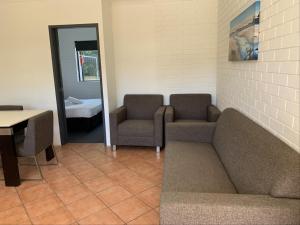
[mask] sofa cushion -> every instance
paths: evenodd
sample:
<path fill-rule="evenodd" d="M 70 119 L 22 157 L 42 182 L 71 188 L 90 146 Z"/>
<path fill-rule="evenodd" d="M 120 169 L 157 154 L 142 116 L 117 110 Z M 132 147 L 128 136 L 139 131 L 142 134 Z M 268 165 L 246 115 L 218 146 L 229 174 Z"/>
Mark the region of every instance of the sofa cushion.
<path fill-rule="evenodd" d="M 275 197 L 283 197 L 300 198 L 300 180 L 299 171 L 296 171 L 299 166 L 299 154 L 291 148 L 269 132 L 239 112 L 233 109 L 227 109 L 222 114 L 218 121 L 213 140 L 213 144 L 231 180 L 234 184 L 238 192 L 242 194 L 271 194 Z"/>
<path fill-rule="evenodd" d="M 148 120 L 152 120 L 154 117 L 155 112 L 159 109 L 159 107 L 163 105 L 163 96 L 161 95 L 125 95 L 124 98 L 124 106 L 126 107 L 127 113 L 127 119 L 132 119 L 139 120 L 137 119 Z"/>
<path fill-rule="evenodd" d="M 167 123 L 165 129 L 165 133 L 166 141 L 177 141 L 192 142 L 211 143 L 216 125 L 216 123 L 200 122 L 186 122 L 180 121 L 182 122 L 175 122 Z"/>
<path fill-rule="evenodd" d="M 143 137 L 153 137 L 154 133 L 154 124 L 153 120 L 125 120 L 125 121 L 119 124 L 118 127 L 118 132 L 119 136 L 124 136 Z"/>
<path fill-rule="evenodd" d="M 174 107 L 175 115 L 175 119 L 180 119 L 199 120 L 207 120 L 208 108 L 209 105 L 211 105 L 211 95 L 209 94 L 174 94 L 170 96 L 170 105 Z"/>
<path fill-rule="evenodd" d="M 163 191 L 168 192 L 191 192 L 214 193 L 236 193 L 235 189 L 228 177 L 224 169 L 224 168 L 211 144 L 188 142 L 169 142 L 166 147 L 166 152 L 164 172 Z"/>

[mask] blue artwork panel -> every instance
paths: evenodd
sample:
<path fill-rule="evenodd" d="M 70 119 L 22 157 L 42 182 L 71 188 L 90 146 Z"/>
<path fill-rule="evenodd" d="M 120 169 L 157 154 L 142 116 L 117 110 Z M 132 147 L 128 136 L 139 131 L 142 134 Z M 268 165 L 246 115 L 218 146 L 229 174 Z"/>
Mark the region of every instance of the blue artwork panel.
<path fill-rule="evenodd" d="M 260 1 L 257 1 L 254 3 L 237 17 L 231 21 L 230 26 L 229 50 L 229 61 L 239 61 L 256 60 L 258 59 L 259 37 L 260 10 Z"/>

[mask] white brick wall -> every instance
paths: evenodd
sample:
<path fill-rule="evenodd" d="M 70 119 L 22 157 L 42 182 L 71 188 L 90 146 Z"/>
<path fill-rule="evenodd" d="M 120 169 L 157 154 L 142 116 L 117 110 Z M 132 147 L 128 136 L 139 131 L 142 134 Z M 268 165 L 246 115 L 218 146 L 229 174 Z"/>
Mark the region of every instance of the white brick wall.
<path fill-rule="evenodd" d="M 261 0 L 260 50 L 258 62 L 228 62 L 229 24 L 232 19 L 254 2 L 247 0 L 219 0 L 218 13 L 218 47 L 217 104 L 222 109 L 229 107 L 233 107 L 240 110 L 269 130 L 298 151 L 300 151 L 299 138 L 299 59 L 300 46 L 299 41 L 300 37 L 299 32 L 299 0 Z"/>

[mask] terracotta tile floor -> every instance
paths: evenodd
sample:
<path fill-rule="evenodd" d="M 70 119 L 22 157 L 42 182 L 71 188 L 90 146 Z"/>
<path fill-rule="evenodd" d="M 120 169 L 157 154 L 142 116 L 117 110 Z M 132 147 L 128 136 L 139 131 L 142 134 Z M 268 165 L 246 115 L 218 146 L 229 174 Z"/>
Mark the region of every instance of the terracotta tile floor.
<path fill-rule="evenodd" d="M 77 225 L 115 225 L 124 224 L 147 225 L 159 225 L 159 203 L 161 187 L 164 153 L 157 154 L 153 148 L 121 148 L 115 153 L 100 144 L 69 144 L 62 147 L 57 147 L 56 151 L 59 158 L 59 165 L 49 165 L 41 167 L 45 179 L 37 181 L 23 181 L 20 187 L 14 188 L 5 187 L 3 181 L 0 182 L 0 225 L 17 225 L 21 224 L 54 225 L 58 224 Z M 29 166 L 21 166 L 20 173 L 22 178 L 37 178 L 39 175 L 35 167 Z M 40 159 L 41 163 L 46 163 L 42 155 Z M 0 177 L 4 177 L 1 169 Z"/>

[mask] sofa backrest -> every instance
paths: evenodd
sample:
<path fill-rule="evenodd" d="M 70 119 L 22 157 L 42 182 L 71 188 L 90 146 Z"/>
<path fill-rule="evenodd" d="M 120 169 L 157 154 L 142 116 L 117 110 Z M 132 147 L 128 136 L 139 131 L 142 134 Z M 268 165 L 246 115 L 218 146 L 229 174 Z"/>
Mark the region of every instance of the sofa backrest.
<path fill-rule="evenodd" d="M 163 105 L 163 96 L 161 95 L 125 95 L 124 98 L 124 106 L 126 107 L 127 113 L 127 119 L 138 119 L 151 120 L 154 118 L 154 114 L 158 109 L 159 107 Z"/>
<path fill-rule="evenodd" d="M 269 194 L 274 197 L 300 198 L 300 154 L 266 130 L 239 112 L 233 109 L 226 109 L 218 120 L 213 140 L 213 144 L 231 180 L 234 184 L 238 192 L 242 194 Z"/>
<path fill-rule="evenodd" d="M 209 94 L 174 94 L 170 96 L 170 104 L 174 109 L 175 115 L 175 119 L 179 119 L 198 120 L 207 120 L 207 114 L 208 106 L 211 105 L 211 95 Z"/>

